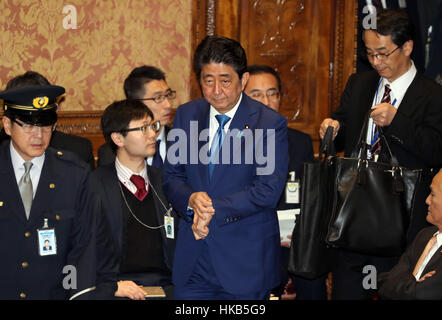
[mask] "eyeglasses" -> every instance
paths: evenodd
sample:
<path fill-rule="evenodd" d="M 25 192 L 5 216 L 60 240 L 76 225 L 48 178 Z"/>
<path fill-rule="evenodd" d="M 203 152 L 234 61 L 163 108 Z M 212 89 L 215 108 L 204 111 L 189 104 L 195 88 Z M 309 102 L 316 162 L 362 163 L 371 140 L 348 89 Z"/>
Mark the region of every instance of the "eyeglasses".
<path fill-rule="evenodd" d="M 389 53 L 380 53 L 374 54 L 366 52 L 365 53 L 368 59 L 372 60 L 375 58 L 380 61 L 386 61 L 390 55 L 394 53 L 396 50 L 400 48 L 399 46 Z"/>
<path fill-rule="evenodd" d="M 23 123 L 16 120 L 18 119 L 12 119 L 12 121 L 20 126 L 26 134 L 34 133 L 38 131 L 38 128 L 40 128 L 43 133 L 49 133 L 55 130 L 56 126 L 56 124 L 48 126 L 40 126 Z"/>
<path fill-rule="evenodd" d="M 263 100 L 266 95 L 268 99 L 271 100 L 276 100 L 279 98 L 280 94 L 277 90 L 273 89 L 269 89 L 264 95 L 264 92 L 260 91 L 252 92 L 250 93 L 250 97 L 251 97 L 258 100 Z"/>
<path fill-rule="evenodd" d="M 124 129 L 119 131 L 121 133 L 125 132 L 138 131 L 138 130 L 142 132 L 143 135 L 147 134 L 150 130 L 152 130 L 156 133 L 158 133 L 160 131 L 161 127 L 161 125 L 159 121 L 155 121 L 150 124 L 139 127 L 133 128 Z"/>
<path fill-rule="evenodd" d="M 158 95 L 152 98 L 147 98 L 137 99 L 143 101 L 147 100 L 151 100 L 158 104 L 162 103 L 167 98 L 168 100 L 172 100 L 176 98 L 176 91 L 170 90 L 169 90 L 164 94 L 162 95 Z"/>

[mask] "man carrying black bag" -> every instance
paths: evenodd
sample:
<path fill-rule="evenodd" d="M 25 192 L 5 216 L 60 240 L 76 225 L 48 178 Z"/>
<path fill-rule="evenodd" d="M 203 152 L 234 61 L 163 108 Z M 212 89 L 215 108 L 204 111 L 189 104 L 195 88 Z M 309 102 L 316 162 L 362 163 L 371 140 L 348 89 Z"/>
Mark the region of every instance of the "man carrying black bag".
<path fill-rule="evenodd" d="M 363 32 L 363 37 L 367 59 L 375 70 L 353 75 L 349 78 L 338 109 L 328 118 L 323 121 L 320 128 L 320 135 L 322 139 L 328 126 L 333 126 L 337 150 L 344 149 L 347 158 L 355 148 L 367 112 L 372 109 L 367 130 L 366 141 L 368 146 L 367 157 L 371 161 L 384 162 L 388 153 L 378 132 L 382 131 L 399 163 L 402 167 L 423 169 L 421 182 L 417 188 L 411 223 L 408 233 L 408 243 L 412 241 L 418 231 L 427 225 L 425 219 L 425 199 L 433 174 L 430 168 L 441 168 L 442 161 L 442 91 L 439 85 L 430 80 L 417 71 L 411 58 L 413 47 L 413 28 L 405 12 L 398 10 L 377 11 L 375 28 L 371 25 Z M 373 297 L 375 287 L 368 285 L 364 278 L 368 276 L 367 270 L 374 270 L 378 273 L 390 270 L 397 261 L 398 257 L 384 257 L 381 251 L 378 255 L 360 254 L 340 249 L 336 249 L 336 258 L 332 266 L 333 281 L 332 288 L 332 299 L 369 299 Z"/>

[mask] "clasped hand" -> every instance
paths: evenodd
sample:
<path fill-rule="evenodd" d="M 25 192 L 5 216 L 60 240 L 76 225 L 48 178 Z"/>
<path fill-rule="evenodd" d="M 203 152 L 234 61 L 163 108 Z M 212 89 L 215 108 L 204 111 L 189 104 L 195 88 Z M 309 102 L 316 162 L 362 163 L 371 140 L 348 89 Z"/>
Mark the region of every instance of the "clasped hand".
<path fill-rule="evenodd" d="M 211 198 L 207 194 L 206 192 L 196 192 L 190 195 L 189 202 L 189 207 L 193 208 L 194 214 L 192 229 L 193 233 L 196 240 L 205 239 L 209 232 L 208 226 L 215 212 L 213 207 Z"/>
<path fill-rule="evenodd" d="M 372 107 L 370 116 L 375 124 L 381 127 L 389 126 L 391 123 L 397 112 L 396 108 L 392 105 L 388 103 L 382 103 Z"/>

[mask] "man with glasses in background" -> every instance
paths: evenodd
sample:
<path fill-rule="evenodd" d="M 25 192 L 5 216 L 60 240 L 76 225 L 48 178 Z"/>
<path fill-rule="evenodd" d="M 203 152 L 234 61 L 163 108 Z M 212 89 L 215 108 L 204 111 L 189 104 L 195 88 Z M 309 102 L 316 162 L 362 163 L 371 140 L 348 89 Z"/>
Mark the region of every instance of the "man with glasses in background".
<path fill-rule="evenodd" d="M 299 210 L 300 206 L 299 198 L 299 194 L 295 197 L 287 197 L 289 187 L 289 183 L 293 183 L 301 178 L 303 173 L 303 163 L 313 161 L 314 156 L 311 136 L 299 131 L 288 127 L 288 145 L 289 163 L 286 190 L 282 193 L 277 206 L 277 210 Z M 314 280 L 304 279 L 300 277 L 290 276 L 289 278 L 288 269 L 289 250 L 291 243 L 290 238 L 281 239 L 281 274 L 283 281 L 279 287 L 273 290 L 276 295 L 281 296 L 282 294 L 282 299 L 287 299 L 293 294 L 292 289 L 294 288 L 297 300 L 325 300 L 327 297 L 325 276 L 319 278 Z M 279 112 L 281 99 L 281 81 L 277 72 L 269 66 L 263 65 L 254 65 L 246 67 L 250 75 L 244 90 L 245 93 L 254 99 L 261 102 L 278 113 Z"/>
<path fill-rule="evenodd" d="M 80 282 L 84 278 L 82 272 L 76 273 L 67 286 L 64 279 L 66 266 L 77 268 L 81 257 L 88 259 L 94 259 L 84 254 L 90 242 L 93 231 L 92 215 L 93 201 L 88 187 L 90 167 L 72 153 L 59 151 L 48 147 L 57 119 L 57 103 L 65 92 L 64 87 L 47 85 L 38 85 L 7 90 L 0 94 L 0 99 L 4 112 L 2 120 L 6 134 L 11 137 L 0 145 L 0 233 L 3 240 L 0 244 L 2 256 L 0 267 L 0 299 L 66 299 L 71 289 L 83 289 Z M 50 241 L 51 247 L 43 250 L 44 243 Z"/>
<path fill-rule="evenodd" d="M 147 158 L 147 164 L 158 168 L 162 168 L 167 150 L 167 133 L 172 122 L 173 110 L 172 102 L 176 97 L 176 91 L 172 90 L 167 84 L 164 72 L 157 68 L 152 66 L 142 66 L 134 69 L 124 81 L 124 91 L 127 99 L 136 99 L 142 101 L 152 112 L 155 120 L 160 122 L 162 127 L 157 137 L 157 144 L 156 142 L 157 151 L 154 156 Z M 98 149 L 98 166 L 114 162 L 115 157 L 109 145 L 105 144 Z"/>
<path fill-rule="evenodd" d="M 168 299 L 172 297 L 171 272 L 175 244 L 176 220 L 163 193 L 161 169 L 147 165 L 145 159 L 155 155 L 157 136 L 161 129 L 160 121 L 156 120 L 147 106 L 139 100 L 124 100 L 113 103 L 105 109 L 101 122 L 104 137 L 116 155 L 114 162 L 97 168 L 91 175 L 92 188 L 97 194 L 101 208 L 101 213 L 104 218 L 100 225 L 109 225 L 113 244 L 108 246 L 100 242 L 97 251 L 97 272 L 98 284 L 103 283 L 101 274 L 113 274 L 115 279 L 120 281 L 97 287 L 96 294 L 99 298 L 123 297 L 140 300 L 145 299 L 145 293 L 140 286 L 163 286 Z M 113 269 L 102 269 L 102 257 L 109 257 L 110 254 L 116 262 Z M 99 233 L 105 235 L 107 226 L 104 226 Z"/>
<path fill-rule="evenodd" d="M 442 91 L 440 86 L 417 71 L 411 57 L 413 49 L 413 27 L 406 13 L 401 10 L 384 10 L 376 12 L 376 27 L 365 28 L 363 35 L 366 56 L 374 70 L 352 75 L 349 79 L 342 95 L 339 108 L 328 118 L 322 122 L 319 133 L 322 139 L 328 126 L 333 126 L 337 151 L 345 149 L 345 156 L 350 156 L 357 142 L 366 114 L 371 110 L 366 137 L 368 148 L 368 158 L 372 161 L 386 161 L 387 149 L 380 144 L 379 134 L 381 128 L 391 148 L 392 153 L 396 156 L 400 166 L 423 169 L 422 180 L 416 191 L 415 203 L 408 235 L 408 243 L 411 243 L 419 230 L 428 225 L 425 220 L 426 207 L 425 202 L 433 174 L 430 168 L 440 168 L 442 164 Z M 333 280 L 332 299 L 365 299 L 373 297 L 373 291 L 363 289 L 362 284 L 365 275 L 362 271 L 365 265 L 374 265 L 378 273 L 387 271 L 397 263 L 399 257 L 383 257 L 382 252 L 377 256 L 369 256 L 337 249 L 335 262 L 332 267 Z"/>

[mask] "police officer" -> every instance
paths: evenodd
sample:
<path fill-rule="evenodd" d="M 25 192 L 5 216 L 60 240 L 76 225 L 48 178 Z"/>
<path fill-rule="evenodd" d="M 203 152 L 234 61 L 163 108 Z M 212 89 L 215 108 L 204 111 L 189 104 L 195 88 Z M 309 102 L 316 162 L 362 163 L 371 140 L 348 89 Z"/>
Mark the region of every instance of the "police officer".
<path fill-rule="evenodd" d="M 0 267 L 0 299 L 65 299 L 72 293 L 71 289 L 81 289 L 77 280 L 82 277 L 77 271 L 77 265 L 80 257 L 90 243 L 92 225 L 92 197 L 88 190 L 89 170 L 86 164 L 79 162 L 73 154 L 56 150 L 48 147 L 57 119 L 57 102 L 65 92 L 64 87 L 47 85 L 26 87 L 0 92 L 0 103 L 4 108 L 3 124 L 5 131 L 11 138 L 0 146 L 0 237 L 4 240 L 0 241 L 1 262 Z M 43 251 L 45 241 L 50 241 L 51 247 Z"/>

